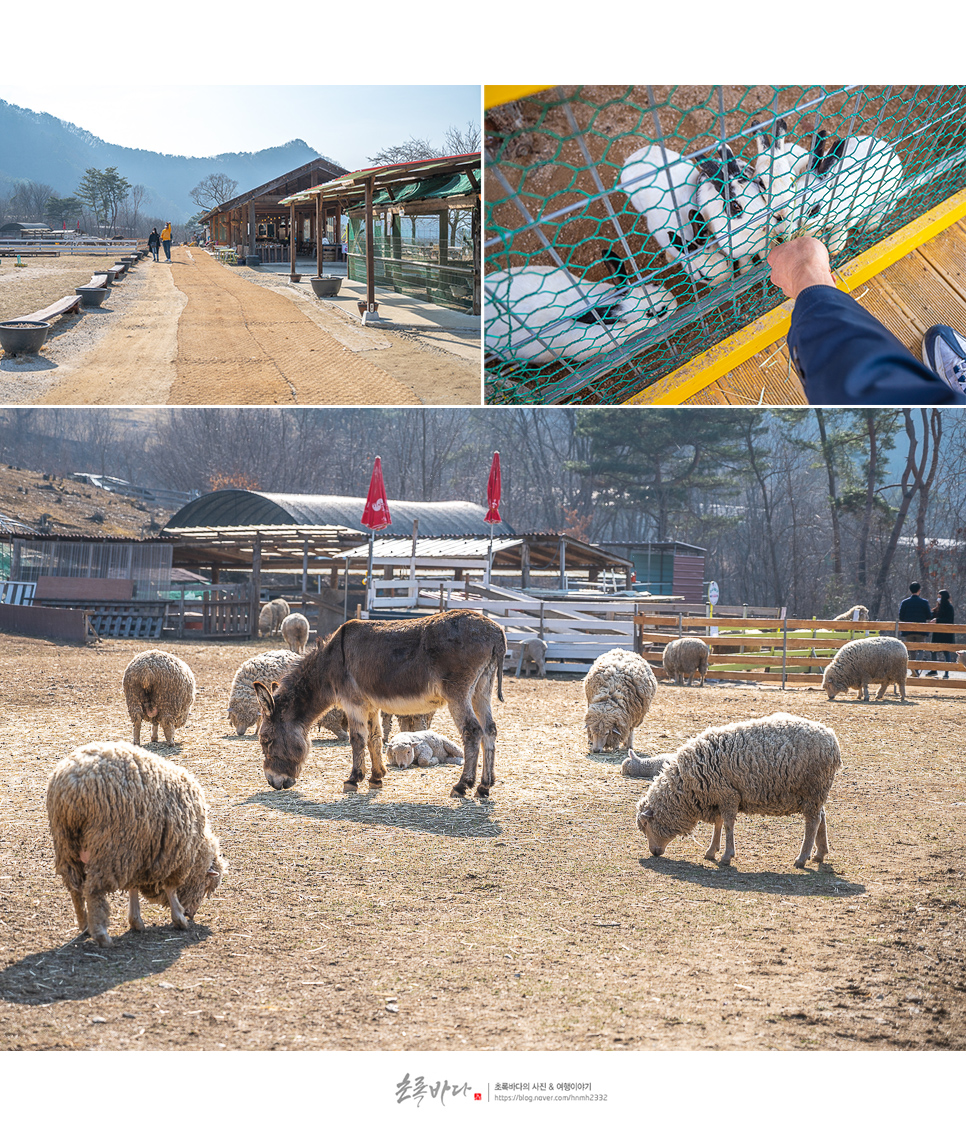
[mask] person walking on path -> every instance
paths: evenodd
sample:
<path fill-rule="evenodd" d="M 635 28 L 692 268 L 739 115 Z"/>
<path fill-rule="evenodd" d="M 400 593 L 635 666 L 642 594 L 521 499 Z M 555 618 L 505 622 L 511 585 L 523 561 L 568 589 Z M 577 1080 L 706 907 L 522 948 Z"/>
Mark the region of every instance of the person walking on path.
<path fill-rule="evenodd" d="M 931 613 L 937 625 L 955 623 L 954 608 L 950 601 L 950 594 L 948 590 L 943 589 L 939 591 L 936 605 L 931 609 Z M 935 631 L 932 635 L 932 644 L 955 644 L 956 638 L 953 633 Z M 937 663 L 941 655 L 947 664 L 955 662 L 955 654 L 950 650 L 933 652 L 934 659 Z M 929 671 L 926 675 L 938 675 L 938 671 Z M 948 680 L 949 674 L 947 669 L 942 677 Z"/>
<path fill-rule="evenodd" d="M 901 602 L 898 614 L 899 623 L 929 623 L 933 621 L 933 613 L 927 601 L 919 595 L 921 586 L 917 581 L 909 584 L 910 595 Z M 925 642 L 928 638 L 929 632 L 909 631 L 904 630 L 900 634 L 902 640 L 908 644 Z M 910 660 L 915 659 L 920 660 L 924 657 L 921 651 L 914 652 L 910 650 L 909 655 Z"/>
<path fill-rule="evenodd" d="M 172 236 L 171 223 L 167 222 L 161 232 L 160 239 L 164 249 L 166 258 L 166 262 L 170 263 L 171 259 L 171 254 L 170 256 Z"/>
<path fill-rule="evenodd" d="M 161 239 L 156 227 L 155 227 L 149 236 L 148 241 L 148 247 L 151 252 L 155 262 L 159 261 L 159 254 Z"/>

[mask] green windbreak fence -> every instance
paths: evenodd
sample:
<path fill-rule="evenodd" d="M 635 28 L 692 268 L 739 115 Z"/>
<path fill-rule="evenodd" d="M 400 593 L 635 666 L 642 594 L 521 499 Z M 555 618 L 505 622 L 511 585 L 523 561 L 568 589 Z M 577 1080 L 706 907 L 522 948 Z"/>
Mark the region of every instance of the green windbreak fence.
<path fill-rule="evenodd" d="M 766 255 L 776 241 L 807 233 L 823 239 L 830 249 L 833 267 L 842 265 L 966 186 L 966 86 L 788 86 L 560 87 L 486 111 L 485 316 L 487 403 L 615 403 L 637 393 L 781 303 L 785 296 L 770 283 Z"/>

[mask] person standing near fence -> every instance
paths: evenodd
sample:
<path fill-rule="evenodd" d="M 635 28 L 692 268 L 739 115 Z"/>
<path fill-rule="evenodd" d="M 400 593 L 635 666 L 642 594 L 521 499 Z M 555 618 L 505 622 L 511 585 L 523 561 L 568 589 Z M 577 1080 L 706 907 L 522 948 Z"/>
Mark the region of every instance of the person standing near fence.
<path fill-rule="evenodd" d="M 950 594 L 948 590 L 943 589 L 939 591 L 936 605 L 930 610 L 936 624 L 955 624 L 954 608 L 950 601 Z M 954 645 L 956 640 L 955 634 L 937 631 L 932 634 L 932 644 L 945 644 Z M 944 657 L 946 664 L 954 663 L 956 658 L 954 652 L 950 650 L 933 651 L 933 659 L 938 663 L 940 656 Z M 926 675 L 938 675 L 938 671 L 929 671 Z M 943 678 L 948 679 L 949 675 L 948 670 L 943 673 Z"/>
<path fill-rule="evenodd" d="M 159 254 L 161 239 L 156 227 L 155 226 L 149 236 L 148 241 L 148 247 L 155 262 L 159 261 Z"/>
<path fill-rule="evenodd" d="M 898 614 L 899 623 L 930 623 L 933 619 L 933 613 L 927 601 L 919 595 L 921 586 L 917 581 L 909 584 L 910 595 L 901 602 Z M 900 636 L 908 645 L 912 643 L 921 643 L 927 641 L 929 633 L 914 631 L 901 631 Z M 920 651 L 914 652 L 910 650 L 909 655 L 910 661 L 914 659 L 920 660 L 924 658 L 924 653 Z"/>
<path fill-rule="evenodd" d="M 166 262 L 170 263 L 171 259 L 170 253 L 171 249 L 172 234 L 171 223 L 167 222 L 161 232 L 160 239 L 164 249 L 166 258 Z"/>

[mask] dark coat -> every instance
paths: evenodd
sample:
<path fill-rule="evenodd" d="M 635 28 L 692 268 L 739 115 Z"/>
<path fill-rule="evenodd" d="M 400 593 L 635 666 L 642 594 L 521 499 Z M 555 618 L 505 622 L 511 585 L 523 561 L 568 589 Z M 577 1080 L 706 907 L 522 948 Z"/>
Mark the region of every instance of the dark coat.
<path fill-rule="evenodd" d="M 935 607 L 931 609 L 932 616 L 936 619 L 937 624 L 955 624 L 953 605 L 947 599 L 939 599 Z M 955 634 L 934 632 L 932 638 L 932 643 L 944 643 L 948 644 L 957 642 Z"/>

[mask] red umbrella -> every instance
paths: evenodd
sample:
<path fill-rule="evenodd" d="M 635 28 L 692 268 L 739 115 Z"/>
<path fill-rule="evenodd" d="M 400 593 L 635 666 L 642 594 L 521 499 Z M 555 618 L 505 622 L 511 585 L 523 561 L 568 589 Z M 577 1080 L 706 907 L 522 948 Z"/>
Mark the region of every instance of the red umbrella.
<path fill-rule="evenodd" d="M 499 504 L 501 496 L 501 473 L 499 452 L 494 452 L 487 487 L 487 500 L 489 508 L 484 520 L 490 524 L 500 523 L 502 519 L 499 512 Z"/>
<path fill-rule="evenodd" d="M 381 458 L 376 456 L 374 464 L 366 504 L 361 520 L 363 525 L 372 530 L 378 530 L 391 525 L 391 518 L 386 497 L 381 464 Z"/>

